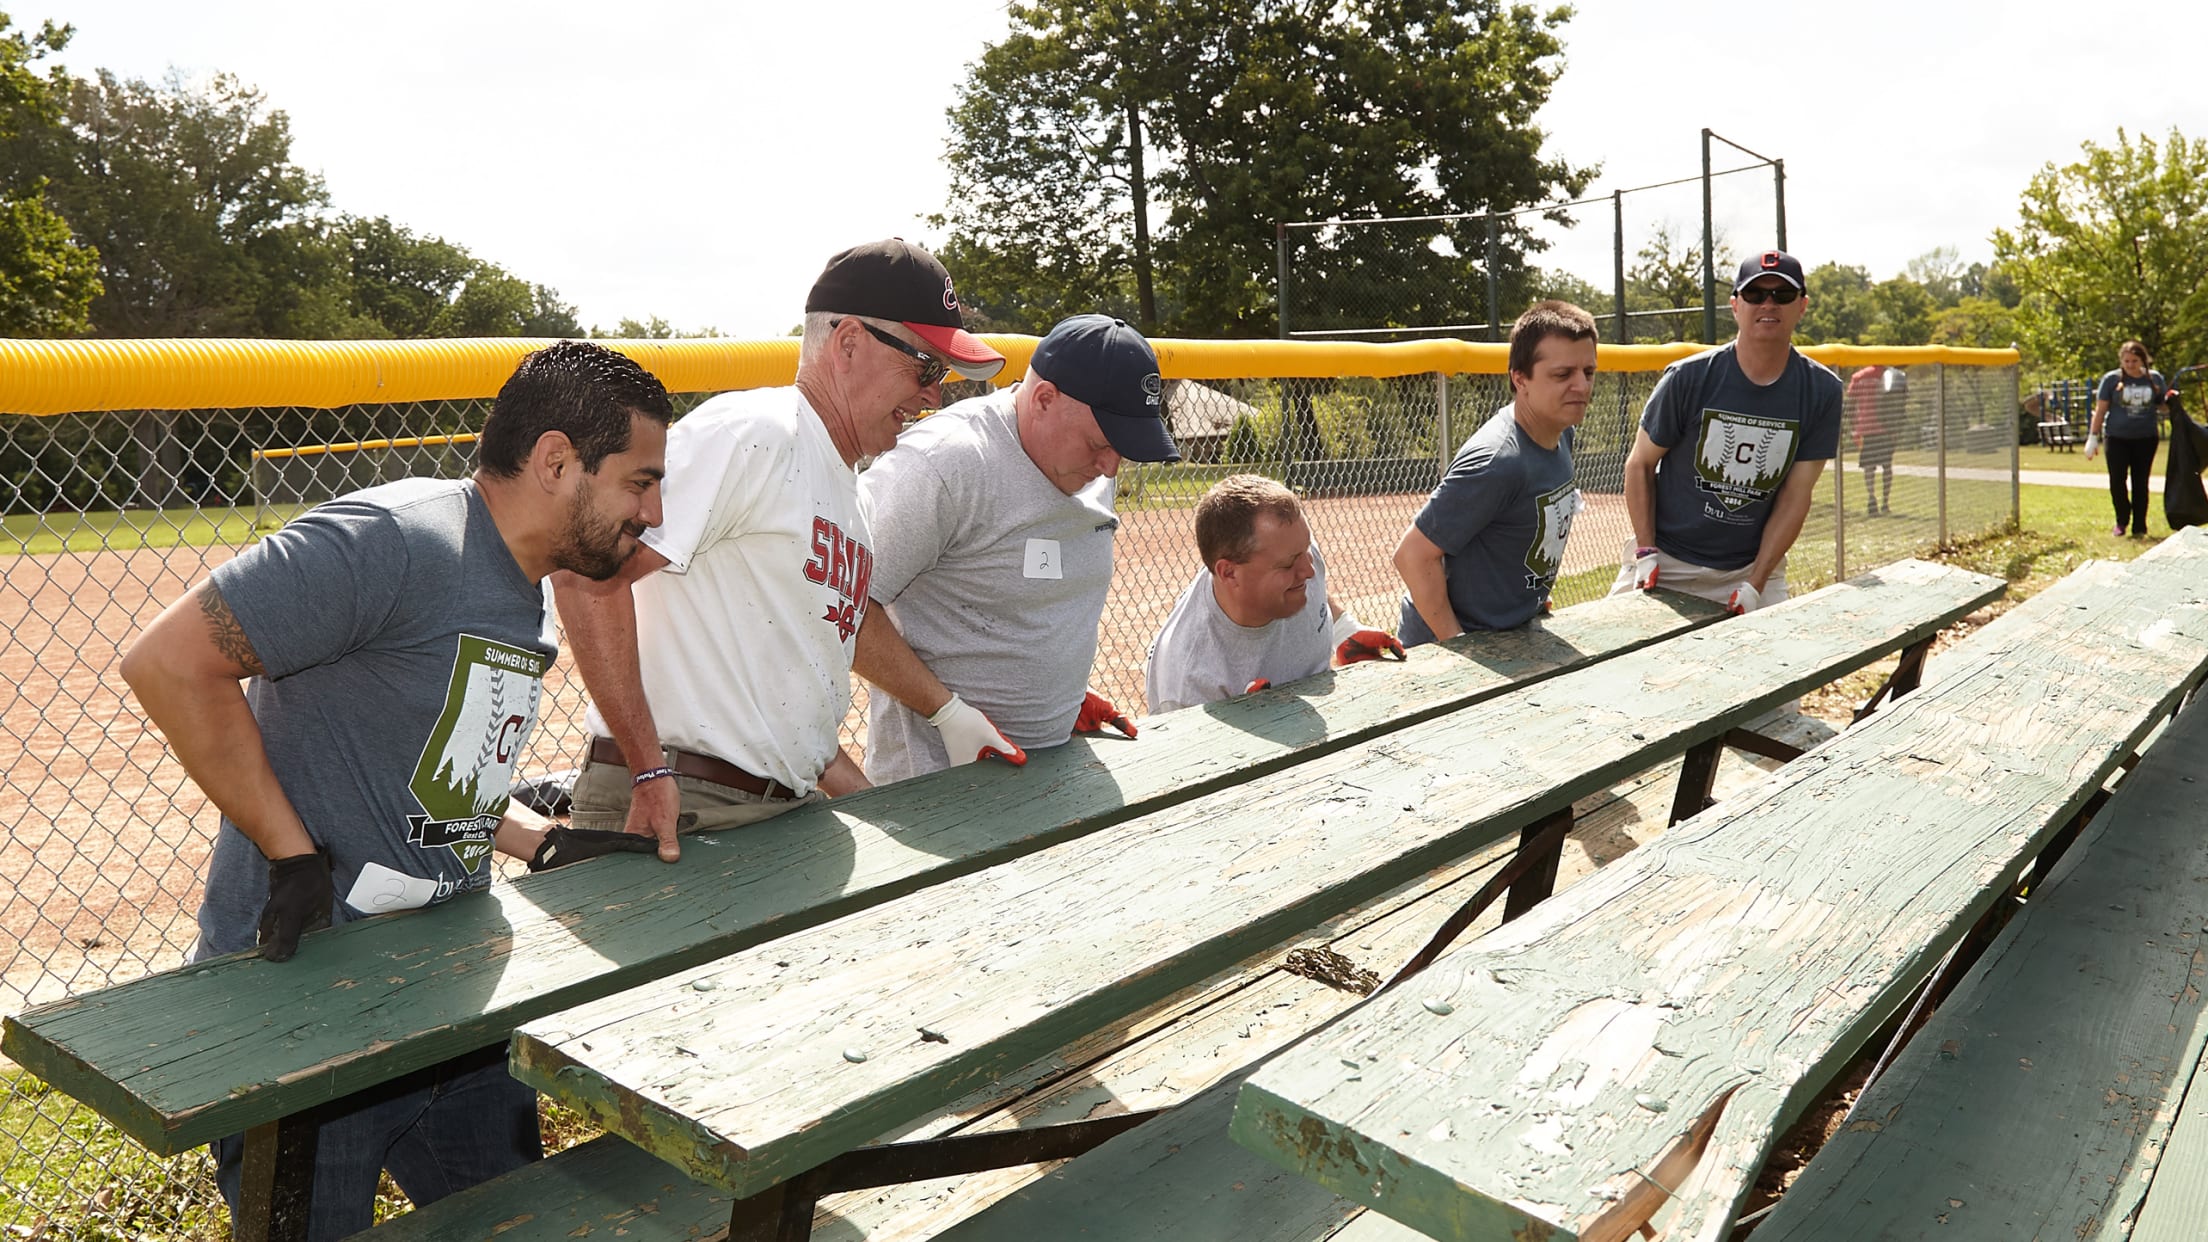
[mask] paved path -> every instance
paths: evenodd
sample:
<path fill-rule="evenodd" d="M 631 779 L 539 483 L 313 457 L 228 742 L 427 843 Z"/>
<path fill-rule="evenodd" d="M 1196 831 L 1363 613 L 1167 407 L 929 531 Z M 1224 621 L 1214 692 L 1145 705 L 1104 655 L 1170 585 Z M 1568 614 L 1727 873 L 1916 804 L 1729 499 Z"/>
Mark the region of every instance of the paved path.
<path fill-rule="evenodd" d="M 2022 484 L 2073 487 L 2105 490 L 2108 486 L 2105 475 L 2024 468 L 2017 473 Z M 1950 467 L 1947 473 L 1950 478 L 1978 482 L 2006 482 L 2010 474 L 2006 470 L 1970 467 Z M 1935 466 L 1895 465 L 1893 471 L 1900 476 L 1934 478 L 1939 472 Z M 2158 461 L 2157 472 L 2149 478 L 2150 491 L 2157 495 L 2164 491 L 2164 476 Z M 1851 467 L 1851 474 L 1860 472 Z"/>

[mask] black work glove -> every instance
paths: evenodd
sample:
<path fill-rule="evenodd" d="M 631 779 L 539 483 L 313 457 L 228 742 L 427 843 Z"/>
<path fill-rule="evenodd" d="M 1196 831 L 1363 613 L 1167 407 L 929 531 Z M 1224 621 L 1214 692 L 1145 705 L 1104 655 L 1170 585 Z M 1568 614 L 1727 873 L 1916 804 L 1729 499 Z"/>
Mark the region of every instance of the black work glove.
<path fill-rule="evenodd" d="M 268 898 L 258 923 L 258 942 L 264 959 L 281 963 L 293 957 L 303 933 L 331 927 L 334 897 L 329 850 L 320 847 L 313 853 L 269 861 Z"/>
<path fill-rule="evenodd" d="M 655 853 L 658 847 L 656 839 L 623 831 L 582 829 L 554 826 L 548 830 L 540 847 L 528 864 L 530 872 L 540 872 L 579 861 L 616 852 Z"/>

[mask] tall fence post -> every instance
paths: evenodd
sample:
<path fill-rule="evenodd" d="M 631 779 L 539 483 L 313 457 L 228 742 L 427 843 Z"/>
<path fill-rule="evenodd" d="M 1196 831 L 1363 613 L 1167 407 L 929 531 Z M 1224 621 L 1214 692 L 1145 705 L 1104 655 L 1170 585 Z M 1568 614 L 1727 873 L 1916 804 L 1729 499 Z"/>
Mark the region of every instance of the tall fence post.
<path fill-rule="evenodd" d="M 2011 490 L 2011 530 L 2021 531 L 2020 476 L 2020 434 L 2016 425 L 2016 419 L 2012 414 L 2009 434 Z M 2018 408 L 2021 409 L 2021 367 L 2011 369 L 2011 379 L 2007 387 Z M 2040 418 L 2048 417 L 2043 411 Z"/>
<path fill-rule="evenodd" d="M 1948 427 L 1946 393 L 1946 378 L 1944 364 L 1934 363 L 1937 386 L 1935 392 L 1935 411 L 1938 422 L 1938 521 L 1937 540 L 1940 547 L 1945 550 L 1949 545 L 1948 504 Z"/>
<path fill-rule="evenodd" d="M 1631 339 L 1626 296 L 1626 269 L 1623 224 L 1622 191 L 1614 190 L 1612 195 L 1614 215 L 1614 300 L 1616 320 L 1616 339 L 1619 344 L 1629 343 Z"/>
<path fill-rule="evenodd" d="M 1276 226 L 1276 257 L 1278 269 L 1276 303 L 1276 315 L 1279 339 L 1289 339 L 1288 301 L 1289 285 L 1289 273 L 1287 235 L 1287 225 L 1279 222 Z"/>
<path fill-rule="evenodd" d="M 1845 545 L 1846 519 L 1845 480 L 1845 430 L 1834 457 L 1834 504 L 1835 582 L 1847 580 Z M 1867 474 L 1866 488 L 1870 487 Z"/>
<path fill-rule="evenodd" d="M 1451 426 L 1448 374 L 1444 372 L 1435 372 L 1435 395 L 1437 406 L 1436 456 L 1438 460 L 1437 481 L 1446 474 L 1453 457 L 1454 441 Z"/>
<path fill-rule="evenodd" d="M 1487 334 L 1490 341 L 1501 340 L 1499 282 L 1498 268 L 1499 260 L 1499 226 L 1497 217 L 1491 208 L 1486 215 L 1486 250 Z"/>
<path fill-rule="evenodd" d="M 1702 185 L 1703 332 L 1701 339 L 1704 343 L 1714 344 L 1716 340 L 1716 306 L 1714 297 L 1715 281 L 1711 153 L 1710 142 L 1713 132 L 1705 126 L 1701 131 Z"/>
<path fill-rule="evenodd" d="M 1776 212 L 1776 247 L 1782 251 L 1787 250 L 1787 235 L 1785 201 L 1785 175 L 1783 159 L 1775 159 L 1773 163 Z"/>

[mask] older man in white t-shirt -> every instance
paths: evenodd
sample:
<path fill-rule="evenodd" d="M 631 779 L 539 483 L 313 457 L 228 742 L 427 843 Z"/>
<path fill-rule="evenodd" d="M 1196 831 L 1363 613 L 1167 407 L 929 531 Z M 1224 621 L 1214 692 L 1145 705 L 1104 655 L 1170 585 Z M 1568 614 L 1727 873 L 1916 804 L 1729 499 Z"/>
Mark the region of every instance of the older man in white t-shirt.
<path fill-rule="evenodd" d="M 1348 664 L 1376 658 L 1385 651 L 1401 659 L 1403 647 L 1386 632 L 1368 629 L 1329 597 L 1324 561 L 1296 497 L 1278 481 L 1246 473 L 1218 481 L 1198 502 L 1195 524 L 1197 546 L 1205 564 L 1180 597 L 1151 646 L 1146 667 L 1146 694 L 1153 714 L 1201 704 L 1302 679 L 1326 670 L 1331 662 Z"/>
<path fill-rule="evenodd" d="M 863 789 L 868 782 L 839 741 L 854 649 L 888 622 L 868 606 L 876 558 L 857 490 L 856 462 L 889 449 L 906 420 L 938 402 L 946 369 L 985 379 L 1003 366 L 1003 357 L 963 330 L 951 279 L 932 254 L 896 238 L 853 248 L 831 259 L 808 297 L 795 387 L 723 394 L 676 421 L 670 432 L 663 521 L 608 584 L 562 575 L 554 586 L 578 669 L 591 696 L 587 758 L 573 791 L 573 822 L 580 827 L 618 827 L 657 838 L 662 859 L 677 858 L 676 832 L 729 828 L 774 816 L 805 800 Z"/>
<path fill-rule="evenodd" d="M 854 668 L 881 690 L 869 697 L 866 775 L 879 784 L 993 756 L 1024 764 L 1026 749 L 1059 745 L 1106 722 L 1134 734 L 1116 707 L 1087 686 L 1113 566 L 1114 480 L 1123 459 L 1150 462 L 1179 460 L 1163 420 L 1162 389 L 1155 354 L 1135 328 L 1103 315 L 1080 315 L 1059 323 L 1038 343 L 1027 374 L 1015 388 L 959 403 L 920 422 L 867 470 L 859 482 L 877 552 L 871 591 L 897 624 L 861 637 Z"/>

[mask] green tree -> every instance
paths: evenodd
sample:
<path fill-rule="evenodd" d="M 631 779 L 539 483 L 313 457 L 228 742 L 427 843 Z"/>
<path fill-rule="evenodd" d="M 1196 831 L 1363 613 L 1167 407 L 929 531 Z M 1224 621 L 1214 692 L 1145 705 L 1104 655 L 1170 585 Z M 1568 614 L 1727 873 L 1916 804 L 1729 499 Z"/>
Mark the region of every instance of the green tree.
<path fill-rule="evenodd" d="M 1934 297 L 1923 286 L 1907 275 L 1899 275 L 1874 285 L 1870 292 L 1870 300 L 1875 313 L 1874 321 L 1863 338 L 1865 343 L 1892 345 L 1920 345 L 1930 340 L 1936 306 Z"/>
<path fill-rule="evenodd" d="M 55 147 L 61 139 L 61 100 L 69 80 L 57 66 L 42 76 L 33 68 L 39 60 L 66 47 L 72 28 L 45 22 L 37 32 L 15 32 L 6 13 L 0 13 L 0 335 L 27 337 L 71 336 L 90 331 L 89 306 L 100 291 L 97 252 L 80 241 L 48 201 L 49 181 L 38 172 L 38 151 Z"/>
<path fill-rule="evenodd" d="M 1632 335 L 1637 343 L 1699 340 L 1703 326 L 1699 312 L 1703 306 L 1704 267 L 1701 248 L 1676 236 L 1670 221 L 1658 221 L 1627 271 L 1627 302 L 1629 311 L 1675 310 L 1679 313 L 1637 318 Z M 1724 237 L 1714 238 L 1717 280 L 1724 281 L 1737 264 Z M 1721 308 L 1718 334 L 1723 340 L 1731 323 Z"/>
<path fill-rule="evenodd" d="M 1275 332 L 1275 228 L 1284 221 L 1516 210 L 1582 190 L 1592 174 L 1541 155 L 1542 131 L 1531 122 L 1562 67 L 1557 30 L 1571 12 L 1480 0 L 1139 0 L 1100 6 L 1076 0 L 1038 0 L 1010 5 L 1011 34 L 982 53 L 950 114 L 950 209 L 938 220 L 966 296 L 995 326 L 1037 330 L 1066 310 L 1129 306 L 1144 325 L 1187 334 L 1250 336 Z M 1451 322 L 1484 311 L 1485 222 L 1444 226 L 1456 254 L 1423 253 L 1411 267 L 1360 251 L 1355 230 L 1310 230 L 1299 246 L 1292 325 L 1317 328 L 1366 312 L 1378 287 L 1405 323 Z M 1520 289 L 1526 256 L 1540 247 L 1521 218 L 1498 215 L 1499 273 Z"/>
<path fill-rule="evenodd" d="M 1979 348 L 2006 348 L 2020 340 L 2019 324 L 2015 311 L 1990 297 L 1965 296 L 1953 306 L 1940 310 L 1931 325 L 1930 343 Z"/>
<path fill-rule="evenodd" d="M 590 337 L 602 339 L 704 339 L 719 338 L 722 334 L 715 326 L 692 330 L 679 329 L 661 316 L 654 315 L 645 320 L 623 317 L 611 331 L 592 327 Z M 789 335 L 802 336 L 802 325 Z"/>
<path fill-rule="evenodd" d="M 1955 305 L 1965 294 L 1978 292 L 1976 288 L 1966 289 L 1965 284 L 1970 270 L 1961 263 L 1959 252 L 1953 246 L 1939 246 L 1909 261 L 1904 272 L 1908 279 L 1917 283 L 1932 300 L 1937 308 L 1943 309 Z"/>
<path fill-rule="evenodd" d="M 1872 281 L 1867 268 L 1828 262 L 1806 272 L 1808 304 L 1796 334 L 1802 339 L 1814 343 L 1861 343 L 1868 340 L 1871 328 L 1877 317 L 1877 308 L 1872 297 Z"/>
<path fill-rule="evenodd" d="M 91 303 L 92 320 L 101 334 L 127 336 L 261 335 L 262 307 L 278 259 L 291 266 L 302 250 L 321 244 L 316 213 L 328 202 L 320 178 L 291 162 L 289 119 L 258 92 L 226 74 L 216 74 L 200 89 L 173 75 L 159 87 L 101 70 L 93 80 L 72 82 L 66 108 L 73 135 L 64 166 L 54 170 L 51 196 L 62 215 L 101 254 L 103 292 Z"/>
<path fill-rule="evenodd" d="M 2079 160 L 2059 167 L 2050 162 L 2035 174 L 2023 193 L 2017 227 L 1997 229 L 1993 236 L 1997 264 L 2012 276 L 2022 294 L 2019 312 L 2022 339 L 2035 363 L 2059 373 L 2092 375 L 2115 365 L 2116 345 L 2127 337 L 2142 341 L 2164 369 L 2208 358 L 2208 284 L 2199 279 L 2208 266 L 2208 141 L 2187 138 L 2174 127 L 2163 142 L 2118 130 L 2114 144 L 2085 143 Z"/>

